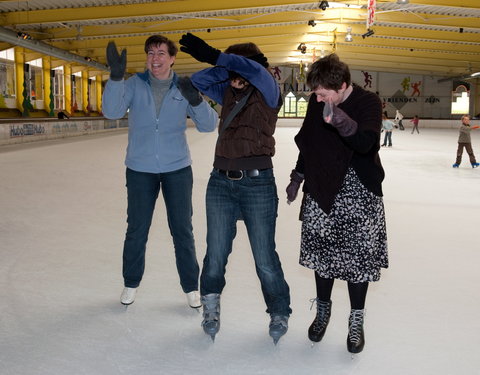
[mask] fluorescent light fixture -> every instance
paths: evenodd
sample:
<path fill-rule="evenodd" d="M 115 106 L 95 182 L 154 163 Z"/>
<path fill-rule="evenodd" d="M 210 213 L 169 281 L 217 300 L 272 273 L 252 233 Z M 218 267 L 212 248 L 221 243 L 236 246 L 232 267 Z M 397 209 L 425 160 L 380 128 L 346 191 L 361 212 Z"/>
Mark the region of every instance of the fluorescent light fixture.
<path fill-rule="evenodd" d="M 400 5 L 404 5 L 409 4 L 409 0 L 397 0 L 397 4 Z"/>
<path fill-rule="evenodd" d="M 480 76 L 480 72 L 476 72 L 474 73 L 473 73 L 469 76 L 474 77 Z"/>

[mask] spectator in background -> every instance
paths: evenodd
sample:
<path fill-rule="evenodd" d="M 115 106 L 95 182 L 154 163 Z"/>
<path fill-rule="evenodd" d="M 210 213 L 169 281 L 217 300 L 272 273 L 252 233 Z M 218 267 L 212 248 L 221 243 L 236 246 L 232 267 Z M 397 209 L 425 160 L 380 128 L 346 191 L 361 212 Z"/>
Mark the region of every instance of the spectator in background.
<path fill-rule="evenodd" d="M 384 113 L 382 116 L 382 127 L 385 132 L 384 139 L 382 146 L 383 147 L 387 146 L 387 140 L 388 142 L 388 147 L 392 147 L 392 136 L 394 125 L 393 121 L 388 120 L 386 115 Z"/>
<path fill-rule="evenodd" d="M 412 130 L 412 134 L 413 134 L 415 130 L 416 130 L 419 135 L 419 131 L 418 127 L 419 123 L 419 119 L 418 115 L 415 115 L 413 119 L 410 120 L 411 123 L 412 121 L 413 126 Z"/>
<path fill-rule="evenodd" d="M 454 168 L 458 168 L 461 163 L 463 151 L 464 147 L 465 148 L 469 157 L 472 168 L 476 168 L 480 165 L 476 161 L 474 153 L 472 148 L 471 141 L 471 130 L 480 128 L 477 126 L 470 127 L 470 115 L 463 115 L 461 119 L 462 123 L 460 127 L 459 132 L 458 144 L 456 161 L 453 165 Z"/>

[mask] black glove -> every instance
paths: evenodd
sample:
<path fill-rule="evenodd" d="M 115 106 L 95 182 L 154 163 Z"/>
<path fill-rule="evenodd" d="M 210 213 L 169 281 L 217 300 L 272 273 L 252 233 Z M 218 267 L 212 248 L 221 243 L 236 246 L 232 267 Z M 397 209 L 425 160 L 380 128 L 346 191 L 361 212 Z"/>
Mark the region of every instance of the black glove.
<path fill-rule="evenodd" d="M 179 42 L 181 46 L 180 49 L 181 51 L 191 55 L 192 57 L 201 62 L 205 62 L 215 66 L 221 51 L 210 46 L 205 41 L 198 37 L 190 33 L 188 33 L 183 35 Z"/>
<path fill-rule="evenodd" d="M 353 135 L 357 130 L 358 126 L 357 122 L 350 118 L 343 110 L 328 102 L 325 102 L 324 110 L 323 111 L 323 115 L 325 122 L 329 123 L 336 128 L 341 136 L 345 137 Z"/>
<path fill-rule="evenodd" d="M 292 170 L 290 176 L 290 182 L 286 189 L 287 197 L 287 203 L 289 204 L 295 200 L 297 196 L 300 186 L 304 179 L 304 178 L 303 174 L 298 173 L 296 170 Z"/>
<path fill-rule="evenodd" d="M 106 55 L 107 63 L 110 68 L 110 78 L 115 81 L 119 81 L 123 79 L 125 73 L 127 60 L 126 58 L 127 52 L 124 48 L 119 56 L 115 42 L 114 41 L 108 43 L 106 51 Z"/>
<path fill-rule="evenodd" d="M 270 67 L 269 66 L 268 60 L 267 57 L 265 57 L 263 53 L 262 53 L 251 56 L 249 56 L 248 59 L 255 61 L 260 64 L 266 68 Z"/>
<path fill-rule="evenodd" d="M 191 106 L 198 106 L 203 100 L 202 96 L 201 96 L 199 91 L 195 88 L 191 82 L 190 77 L 179 77 L 178 80 L 177 85 L 181 93 L 188 101 Z"/>

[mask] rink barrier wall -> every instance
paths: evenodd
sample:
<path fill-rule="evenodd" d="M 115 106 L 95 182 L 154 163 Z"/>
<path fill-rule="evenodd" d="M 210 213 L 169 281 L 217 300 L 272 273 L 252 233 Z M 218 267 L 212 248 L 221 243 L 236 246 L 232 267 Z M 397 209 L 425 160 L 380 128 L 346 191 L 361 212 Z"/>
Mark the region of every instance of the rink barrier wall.
<path fill-rule="evenodd" d="M 128 128 L 128 119 L 124 118 L 116 120 L 111 120 L 103 118 L 95 119 L 86 117 L 84 118 L 75 118 L 66 120 L 40 119 L 22 119 L 0 120 L 0 146 L 3 145 L 23 143 L 92 134 L 109 132 L 113 132 Z M 448 129 L 458 129 L 460 125 L 460 119 L 450 120 L 420 119 L 419 128 Z M 277 120 L 277 127 L 301 127 L 304 118 L 282 118 Z M 412 127 L 412 123 L 408 119 L 404 119 L 403 124 L 407 129 Z M 193 121 L 188 118 L 187 123 L 187 127 L 194 127 Z M 480 120 L 472 120 L 471 125 L 480 125 Z"/>
<path fill-rule="evenodd" d="M 0 121 L 0 145 L 14 144 L 31 142 L 92 134 L 110 132 L 128 128 L 128 120 L 124 118 L 116 120 L 111 120 L 103 118 L 75 117 L 77 118 L 65 119 L 61 120 L 55 119 L 12 119 Z"/>

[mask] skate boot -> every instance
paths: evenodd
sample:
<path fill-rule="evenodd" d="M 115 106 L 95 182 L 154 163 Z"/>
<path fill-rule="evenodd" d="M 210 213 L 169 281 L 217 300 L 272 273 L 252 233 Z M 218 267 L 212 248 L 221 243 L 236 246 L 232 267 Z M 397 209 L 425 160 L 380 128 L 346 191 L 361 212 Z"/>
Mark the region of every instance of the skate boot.
<path fill-rule="evenodd" d="M 472 167 L 472 168 L 476 168 L 479 167 L 480 164 L 478 163 L 471 163 Z"/>
<path fill-rule="evenodd" d="M 186 293 L 186 295 L 188 304 L 191 308 L 195 308 L 196 309 L 201 307 L 202 305 L 200 299 L 200 295 L 198 291 L 196 290 Z"/>
<path fill-rule="evenodd" d="M 456 163 L 455 163 L 451 166 L 454 168 L 458 168 L 460 164 Z"/>
<path fill-rule="evenodd" d="M 365 343 L 363 326 L 365 309 L 360 310 L 352 309 L 350 314 L 349 321 L 349 327 L 347 339 L 347 348 L 350 353 L 360 353 L 363 349 Z"/>
<path fill-rule="evenodd" d="M 203 317 L 202 326 L 205 333 L 211 336 L 213 342 L 215 340 L 215 336 L 218 332 L 220 328 L 220 294 L 212 293 L 201 297 L 201 302 L 203 306 Z"/>
<path fill-rule="evenodd" d="M 320 342 L 324 336 L 331 314 L 331 310 L 332 302 L 330 301 L 327 302 L 321 301 L 317 298 L 311 300 L 313 308 L 313 303 L 316 302 L 317 304 L 317 313 L 315 318 L 308 330 L 308 335 L 309 339 L 313 342 Z"/>
<path fill-rule="evenodd" d="M 120 300 L 122 304 L 127 306 L 133 303 L 135 299 L 137 288 L 133 288 L 125 287 L 121 295 L 121 299 Z"/>
<path fill-rule="evenodd" d="M 283 315 L 272 314 L 269 326 L 269 334 L 272 338 L 275 345 L 276 345 L 281 337 L 287 332 L 288 328 L 288 322 L 289 316 Z"/>

